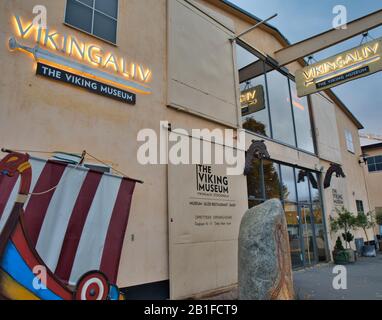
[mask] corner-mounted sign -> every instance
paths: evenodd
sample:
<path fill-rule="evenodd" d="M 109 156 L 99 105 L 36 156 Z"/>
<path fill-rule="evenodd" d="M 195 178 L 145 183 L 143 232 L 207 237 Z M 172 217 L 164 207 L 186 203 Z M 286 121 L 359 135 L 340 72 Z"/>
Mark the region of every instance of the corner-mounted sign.
<path fill-rule="evenodd" d="M 136 94 L 151 94 L 150 82 L 153 74 L 150 69 L 141 64 L 133 62 L 126 58 L 108 50 L 99 45 L 82 41 L 73 35 L 61 33 L 49 28 L 43 29 L 31 21 L 27 22 L 15 14 L 13 21 L 15 33 L 9 40 L 9 50 L 17 50 L 31 55 L 37 63 L 36 74 L 83 88 L 89 91 L 131 104 L 136 104 Z"/>
<path fill-rule="evenodd" d="M 264 89 L 262 85 L 259 85 L 245 90 L 241 92 L 240 99 L 241 104 L 242 116 L 246 116 L 257 112 L 261 110 L 265 109 Z"/>
<path fill-rule="evenodd" d="M 369 75 L 382 70 L 382 37 L 347 51 L 308 66 L 296 72 L 296 80 L 298 96 L 301 97 L 342 84 L 349 81 Z"/>

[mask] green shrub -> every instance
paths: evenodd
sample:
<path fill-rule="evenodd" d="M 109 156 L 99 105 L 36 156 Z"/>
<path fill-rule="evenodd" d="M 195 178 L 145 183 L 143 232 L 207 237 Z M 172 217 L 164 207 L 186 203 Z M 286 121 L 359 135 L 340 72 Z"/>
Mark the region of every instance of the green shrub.
<path fill-rule="evenodd" d="M 336 241 L 335 248 L 336 251 L 340 251 L 344 250 L 344 248 L 342 244 L 342 242 L 339 236 Z"/>
<path fill-rule="evenodd" d="M 348 230 L 346 233 L 342 233 L 342 236 L 344 240 L 347 243 L 351 243 L 349 242 L 353 241 L 354 238 L 353 234 L 351 234 Z"/>
<path fill-rule="evenodd" d="M 356 218 L 356 227 L 360 228 L 363 230 L 366 237 L 367 242 L 369 242 L 368 234 L 367 233 L 367 229 L 373 228 L 375 225 L 376 224 L 375 221 L 374 213 L 372 212 L 368 212 L 367 214 L 361 213 L 360 212 Z"/>
<path fill-rule="evenodd" d="M 340 208 L 342 210 L 336 209 L 338 216 L 335 218 L 331 218 L 331 231 L 334 232 L 339 232 L 337 231 L 343 230 L 344 232 L 342 234 L 346 244 L 346 248 L 350 247 L 350 243 L 354 238 L 355 237 L 351 234 L 350 230 L 353 230 L 356 226 L 356 218 L 353 213 L 349 211 L 344 207 Z"/>

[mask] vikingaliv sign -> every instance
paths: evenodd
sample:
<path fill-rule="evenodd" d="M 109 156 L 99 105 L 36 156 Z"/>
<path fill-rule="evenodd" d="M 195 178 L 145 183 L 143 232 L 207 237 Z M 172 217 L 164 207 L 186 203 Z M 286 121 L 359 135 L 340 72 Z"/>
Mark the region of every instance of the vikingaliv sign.
<path fill-rule="evenodd" d="M 151 94 L 150 82 L 152 77 L 152 70 L 140 63 L 136 63 L 116 52 L 111 51 L 110 46 L 105 46 L 82 40 L 71 34 L 61 33 L 48 27 L 44 29 L 40 26 L 27 19 L 23 19 L 16 14 L 12 19 L 15 32 L 9 39 L 8 45 L 10 50 L 26 53 L 34 58 L 37 67 L 36 71 L 38 75 L 70 84 L 104 96 L 130 104 L 136 104 L 136 93 L 143 94 Z"/>
<path fill-rule="evenodd" d="M 382 38 L 380 38 L 366 43 L 362 45 L 306 67 L 296 72 L 296 79 L 298 95 L 300 97 L 304 96 L 342 84 L 349 81 L 369 75 L 382 70 Z"/>

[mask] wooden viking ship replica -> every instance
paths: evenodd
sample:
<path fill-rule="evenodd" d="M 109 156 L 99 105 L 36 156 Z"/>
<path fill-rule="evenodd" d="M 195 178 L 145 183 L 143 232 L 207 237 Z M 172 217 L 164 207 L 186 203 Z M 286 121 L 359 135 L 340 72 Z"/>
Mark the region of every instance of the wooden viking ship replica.
<path fill-rule="evenodd" d="M 62 162 L 35 160 L 27 154 L 8 151 L 7 155 L 0 161 L 0 298 L 14 300 L 119 300 L 123 298 L 117 286 L 109 282 L 116 282 L 123 240 L 128 220 L 132 195 L 137 181 L 69 165 Z"/>

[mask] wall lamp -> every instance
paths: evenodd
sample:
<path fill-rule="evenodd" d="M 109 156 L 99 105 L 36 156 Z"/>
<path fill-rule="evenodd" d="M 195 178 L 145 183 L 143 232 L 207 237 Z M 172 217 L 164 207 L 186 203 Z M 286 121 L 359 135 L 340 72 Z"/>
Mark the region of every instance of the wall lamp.
<path fill-rule="evenodd" d="M 359 164 L 363 164 L 361 163 L 367 164 L 367 162 L 369 155 L 367 154 L 362 154 L 361 156 L 360 154 Z"/>

